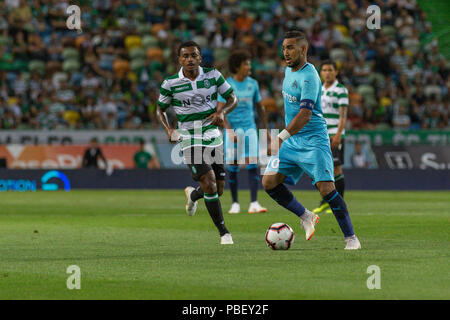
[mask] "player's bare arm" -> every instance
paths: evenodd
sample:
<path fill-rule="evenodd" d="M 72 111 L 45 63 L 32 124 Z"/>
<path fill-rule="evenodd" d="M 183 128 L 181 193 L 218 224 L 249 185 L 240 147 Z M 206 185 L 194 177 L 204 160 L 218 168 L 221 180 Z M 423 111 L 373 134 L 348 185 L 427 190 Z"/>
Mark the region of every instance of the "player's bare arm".
<path fill-rule="evenodd" d="M 283 133 L 286 133 L 288 137 L 293 135 L 300 131 L 311 119 L 312 111 L 306 108 L 302 108 L 289 124 L 287 128 L 283 130 L 278 137 L 278 139 L 271 142 L 270 149 L 270 155 L 274 155 L 277 154 L 279 149 L 285 138 L 283 140 Z"/>
<path fill-rule="evenodd" d="M 170 124 L 168 118 L 167 113 L 160 108 L 161 107 L 157 105 L 156 112 L 157 119 L 163 128 L 167 135 L 171 143 L 175 143 L 177 142 L 179 138 L 179 134 Z"/>
<path fill-rule="evenodd" d="M 209 116 L 207 119 L 211 119 L 212 118 L 213 120 L 211 124 L 223 127 L 224 125 L 225 115 L 232 111 L 237 105 L 238 102 L 236 97 L 234 93 L 231 93 L 227 98 L 225 104 L 221 103 L 218 103 L 217 107 L 217 111 Z"/>
<path fill-rule="evenodd" d="M 261 102 L 259 102 L 255 103 L 259 118 L 261 122 L 263 129 L 265 129 L 267 133 L 267 141 L 270 142 L 271 140 L 271 139 L 268 128 L 268 121 L 267 114 L 265 108 Z"/>
<path fill-rule="evenodd" d="M 343 130 L 345 129 L 347 117 L 347 108 L 342 106 L 339 110 L 339 122 L 337 132 L 331 139 L 331 148 L 333 149 L 337 149 L 343 140 L 341 139 Z"/>

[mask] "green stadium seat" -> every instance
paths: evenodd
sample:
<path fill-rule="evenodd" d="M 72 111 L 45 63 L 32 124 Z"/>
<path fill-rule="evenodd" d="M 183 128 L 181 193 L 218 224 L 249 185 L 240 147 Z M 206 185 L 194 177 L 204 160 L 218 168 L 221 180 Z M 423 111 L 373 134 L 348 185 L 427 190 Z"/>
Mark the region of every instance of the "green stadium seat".
<path fill-rule="evenodd" d="M 347 37 L 349 36 L 345 37 L 344 35 L 343 40 L 343 44 L 348 45 L 346 46 L 353 47 L 355 45 L 354 41 L 352 37 Z"/>
<path fill-rule="evenodd" d="M 376 87 L 382 87 L 385 80 L 385 78 L 383 75 L 383 74 L 375 72 L 376 73 L 371 73 L 369 76 L 369 81 Z"/>
<path fill-rule="evenodd" d="M 370 108 L 374 108 L 378 106 L 378 102 L 374 96 L 366 95 L 368 96 L 364 96 L 364 102 L 366 106 L 366 107 Z"/>
<path fill-rule="evenodd" d="M 6 45 L 10 42 L 9 41 L 8 37 L 2 36 L 0 36 L 0 45 Z"/>
<path fill-rule="evenodd" d="M 138 24 L 136 29 L 139 34 L 143 36 L 147 34 L 151 34 L 151 26 L 150 24 L 146 24 L 140 23 L 142 24 Z"/>
<path fill-rule="evenodd" d="M 193 41 L 194 41 L 202 48 L 207 47 L 208 45 L 208 41 L 206 37 L 202 35 L 196 35 L 195 37 L 194 35 Z"/>
<path fill-rule="evenodd" d="M 58 72 L 54 73 L 53 77 L 53 81 L 57 83 L 60 83 L 62 81 L 68 81 L 68 74 L 64 72 Z"/>
<path fill-rule="evenodd" d="M 217 48 L 213 50 L 214 61 L 216 62 L 220 62 L 225 61 L 228 59 L 229 55 L 229 50 L 224 48 Z"/>
<path fill-rule="evenodd" d="M 347 54 L 345 50 L 341 48 L 335 48 L 330 50 L 330 57 L 332 61 L 339 62 L 346 61 L 347 59 Z"/>
<path fill-rule="evenodd" d="M 165 48 L 163 51 L 163 59 L 166 60 L 170 60 L 172 53 L 172 52 L 171 48 Z"/>
<path fill-rule="evenodd" d="M 414 54 L 418 53 L 420 47 L 420 43 L 418 39 L 414 38 L 407 38 L 403 40 L 403 47 L 408 50 L 410 51 Z"/>
<path fill-rule="evenodd" d="M 159 47 L 159 43 L 158 39 L 154 36 L 150 35 L 144 35 L 142 39 L 142 46 L 146 49 L 157 47 Z"/>
<path fill-rule="evenodd" d="M 132 15 L 135 20 L 139 22 L 140 22 L 144 21 L 145 17 L 145 14 L 143 10 L 137 10 L 133 11 Z"/>
<path fill-rule="evenodd" d="M 29 72 L 21 72 L 22 78 L 27 81 L 28 79 L 29 81 L 31 77 L 31 73 Z"/>
<path fill-rule="evenodd" d="M 62 68 L 64 72 L 74 72 L 79 70 L 80 68 L 80 64 L 77 59 L 69 59 L 65 61 L 64 60 Z"/>
<path fill-rule="evenodd" d="M 62 56 L 64 60 L 73 59 L 78 59 L 79 57 L 79 53 L 77 49 L 68 47 L 70 48 L 64 48 L 62 54 Z"/>
<path fill-rule="evenodd" d="M 197 12 L 195 16 L 198 22 L 199 21 L 202 25 L 203 23 L 207 18 L 208 16 L 208 13 L 204 11 L 200 11 L 202 12 Z"/>
<path fill-rule="evenodd" d="M 44 62 L 40 60 L 32 60 L 28 65 L 29 71 L 32 72 L 36 72 L 42 75 L 45 73 L 46 69 L 45 62 Z"/>
<path fill-rule="evenodd" d="M 144 59 L 138 58 L 131 60 L 130 67 L 130 68 L 133 72 L 137 72 L 141 70 L 140 69 L 144 68 L 146 63 Z"/>
<path fill-rule="evenodd" d="M 441 98 L 442 92 L 441 87 L 437 85 L 430 84 L 430 85 L 425 86 L 424 90 L 424 94 L 428 97 L 432 96 L 433 95 L 437 96 L 439 100 Z"/>
<path fill-rule="evenodd" d="M 387 25 L 383 25 L 383 27 L 381 29 L 382 34 L 390 38 L 394 38 L 397 33 L 397 29 L 393 26 Z"/>
<path fill-rule="evenodd" d="M 138 58 L 145 58 L 146 54 L 145 50 L 143 48 L 137 47 L 135 47 L 130 50 L 129 55 L 132 60 Z"/>
<path fill-rule="evenodd" d="M 375 90 L 373 86 L 369 85 L 368 85 L 362 84 L 364 85 L 360 85 L 357 87 L 357 91 L 362 97 L 369 96 L 374 96 L 375 94 Z"/>

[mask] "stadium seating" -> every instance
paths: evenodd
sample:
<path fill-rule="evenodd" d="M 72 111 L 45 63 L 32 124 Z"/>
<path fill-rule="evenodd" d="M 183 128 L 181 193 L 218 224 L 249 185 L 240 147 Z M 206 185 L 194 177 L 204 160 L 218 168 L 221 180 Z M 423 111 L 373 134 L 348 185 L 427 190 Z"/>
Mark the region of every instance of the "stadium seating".
<path fill-rule="evenodd" d="M 145 35 L 142 40 L 142 44 L 145 49 L 153 48 L 158 47 L 158 40 L 155 36 L 149 35 Z"/>
<path fill-rule="evenodd" d="M 28 65 L 30 73 L 31 72 L 36 72 L 40 74 L 40 75 L 44 75 L 45 71 L 46 71 L 46 67 L 44 62 L 40 60 L 32 60 Z"/>

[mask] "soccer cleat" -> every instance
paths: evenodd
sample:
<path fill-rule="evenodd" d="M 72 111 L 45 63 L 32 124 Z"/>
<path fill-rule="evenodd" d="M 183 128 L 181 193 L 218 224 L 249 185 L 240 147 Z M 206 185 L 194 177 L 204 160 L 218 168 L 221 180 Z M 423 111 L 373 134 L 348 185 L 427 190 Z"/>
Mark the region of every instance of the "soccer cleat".
<path fill-rule="evenodd" d="M 191 200 L 191 193 L 196 189 L 188 185 L 184 190 L 187 199 L 186 208 L 186 213 L 190 216 L 196 215 L 195 214 L 197 207 L 198 203 L 196 200 L 195 202 Z"/>
<path fill-rule="evenodd" d="M 325 203 L 314 209 L 313 212 L 314 213 L 316 214 L 321 213 L 326 210 L 330 208 L 328 203 L 326 201 Z"/>
<path fill-rule="evenodd" d="M 234 242 L 233 241 L 230 233 L 227 233 L 222 236 L 221 237 L 221 244 L 234 244 Z"/>
<path fill-rule="evenodd" d="M 319 216 L 310 211 L 306 210 L 304 214 L 309 214 L 309 218 L 308 216 L 305 220 L 301 219 L 301 224 L 306 234 L 305 233 L 306 240 L 310 240 L 313 236 L 315 232 L 315 227 L 314 227 L 319 221 Z"/>
<path fill-rule="evenodd" d="M 256 201 L 254 202 L 252 202 L 249 207 L 248 212 L 250 214 L 258 213 L 262 213 L 267 212 L 267 209 L 263 207 Z"/>
<path fill-rule="evenodd" d="M 240 207 L 239 203 L 235 202 L 234 202 L 231 207 L 229 211 L 227 212 L 230 214 L 236 214 L 240 213 Z"/>
<path fill-rule="evenodd" d="M 333 213 L 331 209 L 328 209 L 324 212 L 328 214 L 329 214 Z"/>
<path fill-rule="evenodd" d="M 361 249 L 361 245 L 356 235 L 353 235 L 353 236 L 345 238 L 346 245 L 345 250 L 354 250 Z"/>

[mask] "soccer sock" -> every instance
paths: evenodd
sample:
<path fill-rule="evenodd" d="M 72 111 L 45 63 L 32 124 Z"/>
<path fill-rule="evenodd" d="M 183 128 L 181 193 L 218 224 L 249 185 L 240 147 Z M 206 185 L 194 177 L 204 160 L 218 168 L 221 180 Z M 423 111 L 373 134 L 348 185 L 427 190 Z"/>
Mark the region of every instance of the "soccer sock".
<path fill-rule="evenodd" d="M 198 186 L 191 194 L 190 196 L 191 200 L 195 202 L 196 201 L 204 197 L 204 194 L 200 186 Z"/>
<path fill-rule="evenodd" d="M 277 203 L 295 214 L 301 218 L 307 218 L 304 214 L 306 210 L 303 205 L 299 202 L 297 200 L 291 192 L 285 185 L 281 183 L 274 188 L 266 191 L 270 197 L 274 199 Z"/>
<path fill-rule="evenodd" d="M 239 166 L 229 166 L 228 169 L 229 173 L 229 177 L 228 181 L 231 193 L 233 203 L 236 202 L 237 204 L 238 200 L 238 178 L 237 180 L 239 170 Z"/>
<path fill-rule="evenodd" d="M 344 197 L 345 185 L 344 175 L 342 174 L 341 174 L 334 177 L 335 181 L 335 183 L 336 189 L 341 196 Z"/>
<path fill-rule="evenodd" d="M 332 211 L 345 237 L 353 236 L 354 232 L 351 220 L 347 209 L 346 204 L 342 197 L 337 191 L 338 190 L 334 190 L 329 194 L 324 197 L 324 198 L 329 204 Z"/>
<path fill-rule="evenodd" d="M 218 230 L 221 237 L 222 236 L 229 232 L 225 226 L 221 205 L 218 194 L 217 192 L 213 194 L 204 194 L 204 198 L 206 207 L 210 216 Z"/>
<path fill-rule="evenodd" d="M 257 200 L 257 195 L 259 183 L 258 168 L 256 164 L 251 164 L 247 166 L 248 174 L 248 180 L 250 189 L 251 201 L 252 202 L 258 201 Z"/>

